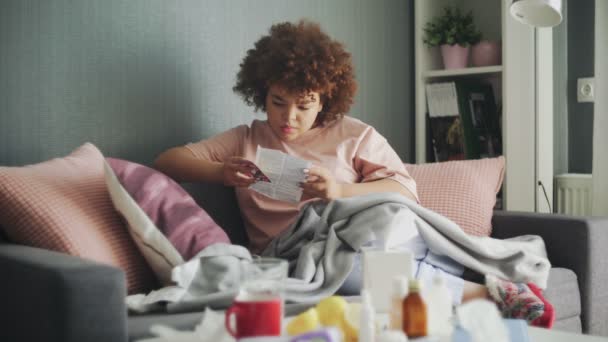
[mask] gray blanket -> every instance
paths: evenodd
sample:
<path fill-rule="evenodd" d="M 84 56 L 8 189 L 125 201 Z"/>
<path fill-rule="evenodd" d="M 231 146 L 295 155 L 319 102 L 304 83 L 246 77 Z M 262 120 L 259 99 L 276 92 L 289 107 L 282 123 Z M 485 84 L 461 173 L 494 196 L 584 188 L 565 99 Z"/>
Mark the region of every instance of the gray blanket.
<path fill-rule="evenodd" d="M 465 266 L 482 274 L 491 274 L 518 282 L 533 282 L 542 288 L 546 287 L 550 266 L 542 239 L 537 236 L 522 236 L 505 240 L 470 236 L 465 233 L 452 221 L 396 193 L 382 193 L 336 200 L 328 203 L 316 202 L 304 208 L 296 222 L 265 249 L 262 255 L 287 259 L 290 264 L 290 277 L 285 284 L 285 297 L 288 302 L 313 303 L 336 292 L 351 271 L 355 256 L 368 241 L 390 239 L 391 233 L 400 230 L 416 229 L 434 253 L 448 256 Z M 204 250 L 198 257 L 175 269 L 172 275 L 189 274 L 186 281 L 181 282 L 185 295 L 167 306 L 168 311 L 175 312 L 198 309 L 208 305 L 219 307 L 228 306 L 234 295 L 240 274 L 246 271 L 252 256 L 242 247 L 227 245 L 214 245 Z"/>

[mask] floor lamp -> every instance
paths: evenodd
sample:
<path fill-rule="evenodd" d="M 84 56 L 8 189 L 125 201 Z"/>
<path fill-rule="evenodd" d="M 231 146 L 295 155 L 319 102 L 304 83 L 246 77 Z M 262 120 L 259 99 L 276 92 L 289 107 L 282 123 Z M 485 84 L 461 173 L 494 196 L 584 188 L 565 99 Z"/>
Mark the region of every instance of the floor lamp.
<path fill-rule="evenodd" d="M 536 27 L 552 27 L 558 25 L 562 20 L 562 0 L 513 0 L 513 1 L 510 7 L 510 13 L 515 19 L 523 23 Z"/>
<path fill-rule="evenodd" d="M 553 125 L 554 119 L 553 96 L 553 33 L 551 29 L 546 29 L 560 24 L 563 18 L 562 13 L 562 0 L 512 0 L 509 11 L 516 21 L 526 24 L 534 28 L 535 42 L 535 82 L 534 89 L 535 107 L 535 152 L 536 156 L 535 171 L 536 182 L 535 203 L 535 210 L 541 212 L 553 212 L 552 204 L 554 173 L 553 153 L 547 153 L 548 146 L 553 146 Z M 539 60 L 544 61 L 539 64 Z"/>

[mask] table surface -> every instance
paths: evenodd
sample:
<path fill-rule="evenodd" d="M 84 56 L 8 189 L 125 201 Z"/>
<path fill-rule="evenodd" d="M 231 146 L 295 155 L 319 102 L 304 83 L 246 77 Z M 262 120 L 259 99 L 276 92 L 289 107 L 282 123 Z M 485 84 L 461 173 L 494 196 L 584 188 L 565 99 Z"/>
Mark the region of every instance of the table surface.
<path fill-rule="evenodd" d="M 535 327 L 528 327 L 529 337 L 530 335 L 530 341 L 535 342 L 579 342 L 577 341 L 586 342 L 607 342 L 608 338 L 595 336 L 578 334 L 566 332 L 555 330 L 549 330 L 541 328 Z"/>
<path fill-rule="evenodd" d="M 579 342 L 577 341 L 586 342 L 608 342 L 608 338 L 606 337 L 593 336 L 561 331 L 552 329 L 548 329 L 530 326 L 528 326 L 528 333 L 530 342 Z M 376 317 L 382 327 L 388 325 L 388 315 L 378 314 Z M 450 337 L 445 341 L 451 341 Z"/>

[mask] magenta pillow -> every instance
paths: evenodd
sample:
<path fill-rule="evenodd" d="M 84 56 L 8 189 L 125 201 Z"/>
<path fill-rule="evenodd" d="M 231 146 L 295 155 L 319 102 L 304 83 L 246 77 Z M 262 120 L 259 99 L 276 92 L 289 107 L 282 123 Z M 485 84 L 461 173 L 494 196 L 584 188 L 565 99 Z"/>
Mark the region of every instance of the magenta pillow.
<path fill-rule="evenodd" d="M 496 196 L 502 185 L 505 165 L 505 158 L 501 156 L 496 158 L 488 158 L 476 160 L 465 160 L 420 164 L 405 164 L 407 170 L 416 182 L 417 190 L 421 205 L 438 213 L 457 223 L 466 233 L 477 236 L 489 236 L 492 230 L 491 223 Z"/>
<path fill-rule="evenodd" d="M 221 242 L 230 244 L 230 240 L 224 231 L 195 201 L 180 185 L 164 174 L 160 172 L 140 164 L 124 160 L 112 158 L 106 158 L 108 163 L 125 189 L 156 226 L 168 239 L 186 261 L 190 259 L 206 247 L 212 244 Z"/>

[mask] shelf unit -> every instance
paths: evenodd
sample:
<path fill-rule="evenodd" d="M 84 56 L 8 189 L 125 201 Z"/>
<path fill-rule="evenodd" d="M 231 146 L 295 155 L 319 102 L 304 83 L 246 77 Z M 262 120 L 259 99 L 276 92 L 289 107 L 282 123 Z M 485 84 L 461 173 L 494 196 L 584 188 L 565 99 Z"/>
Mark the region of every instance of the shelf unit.
<path fill-rule="evenodd" d="M 467 78 L 483 79 L 491 83 L 493 87 L 497 104 L 502 104 L 502 122 L 503 154 L 507 161 L 503 191 L 503 208 L 509 210 L 537 211 L 538 206 L 538 193 L 537 184 L 541 174 L 549 177 L 545 169 L 549 167 L 547 157 L 539 164 L 539 146 L 545 146 L 549 137 L 548 133 L 539 134 L 539 118 L 537 113 L 541 108 L 542 103 L 537 101 L 539 91 L 537 61 L 538 34 L 535 29 L 520 23 L 510 17 L 508 9 L 511 0 L 415 0 L 415 31 L 414 35 L 416 51 L 415 55 L 416 99 L 416 162 L 421 163 L 429 162 L 427 155 L 428 137 L 427 132 L 425 85 L 430 82 L 456 80 Z M 423 29 L 426 23 L 441 14 L 445 6 L 457 6 L 465 12 L 472 11 L 476 25 L 482 32 L 484 39 L 502 41 L 502 65 L 483 67 L 473 67 L 445 71 L 438 48 L 428 48 L 423 43 Z M 552 177 L 544 181 L 545 186 L 552 183 Z M 552 158 L 549 164 L 552 171 Z"/>

